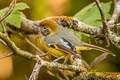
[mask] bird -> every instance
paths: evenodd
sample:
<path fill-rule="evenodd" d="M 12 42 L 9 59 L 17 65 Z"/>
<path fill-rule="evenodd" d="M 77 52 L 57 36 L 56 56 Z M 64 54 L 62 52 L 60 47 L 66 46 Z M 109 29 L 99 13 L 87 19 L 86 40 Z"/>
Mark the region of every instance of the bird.
<path fill-rule="evenodd" d="M 62 26 L 63 25 L 56 24 L 58 23 L 54 20 L 50 18 L 48 18 L 41 20 L 39 23 L 39 35 L 41 35 L 42 36 L 40 42 L 41 40 L 41 45 L 43 49 L 53 56 L 57 58 L 62 57 L 60 56 L 64 56 L 61 58 L 68 58 L 72 55 L 76 56 L 78 58 L 82 58 L 79 55 L 80 51 L 89 50 L 93 49 L 105 52 L 106 53 L 112 54 L 114 56 L 116 55 L 114 54 L 110 51 L 104 48 L 100 47 L 90 44 L 87 43 L 79 40 L 74 34 L 74 33 L 69 30 L 69 29 Z"/>

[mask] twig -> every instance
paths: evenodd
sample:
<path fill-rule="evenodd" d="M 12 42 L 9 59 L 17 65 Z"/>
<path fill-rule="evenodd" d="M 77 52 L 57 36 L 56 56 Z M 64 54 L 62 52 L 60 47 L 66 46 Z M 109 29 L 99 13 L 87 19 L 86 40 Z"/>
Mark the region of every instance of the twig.
<path fill-rule="evenodd" d="M 103 26 L 106 24 L 106 21 L 103 10 L 102 11 L 102 6 L 99 1 L 100 0 L 95 0 L 98 8 L 100 12 L 101 17 L 102 19 L 103 27 L 106 29 L 107 26 Z"/>
<path fill-rule="evenodd" d="M 0 23 L 2 27 L 2 32 L 5 32 L 5 27 L 2 26 L 4 26 L 3 23 L 3 22 Z M 0 16 L 0 18 L 1 18 L 1 17 Z"/>
<path fill-rule="evenodd" d="M 26 42 L 28 43 L 41 54 L 43 55 L 46 54 L 42 51 L 35 45 L 27 38 L 25 37 Z"/>
<path fill-rule="evenodd" d="M 105 37 L 107 41 L 108 45 L 107 46 L 111 45 L 110 44 L 109 39 L 109 33 L 110 29 L 108 27 L 106 19 L 104 15 L 104 13 L 102 9 L 102 7 L 99 1 L 100 0 L 95 0 L 98 8 L 99 9 L 102 20 L 103 28 L 103 32 L 105 35 Z"/>
<path fill-rule="evenodd" d="M 81 66 L 67 65 L 56 63 L 44 61 L 43 64 L 44 62 L 43 66 L 45 66 L 49 68 L 54 68 L 52 69 L 56 68 L 64 70 L 68 70 L 76 72 L 86 72 L 87 71 L 86 68 L 85 68 Z"/>
<path fill-rule="evenodd" d="M 79 76 L 76 77 L 72 80 L 118 80 L 120 79 L 116 76 L 119 75 L 120 73 L 112 72 L 114 73 L 108 72 L 103 72 L 102 74 L 99 72 L 91 72 L 86 74 L 85 71 L 84 73 L 80 73 Z M 95 73 L 97 74 L 94 74 Z"/>
<path fill-rule="evenodd" d="M 112 29 L 118 29 L 116 30 L 120 29 L 120 23 L 116 23 L 118 24 L 111 24 L 110 27 Z"/>
<path fill-rule="evenodd" d="M 8 55 L 0 57 L 0 59 L 3 59 L 9 57 L 13 55 L 13 53 L 9 53 Z"/>
<path fill-rule="evenodd" d="M 22 56 L 27 59 L 32 59 L 30 60 L 36 61 L 36 57 L 30 53 L 26 51 L 24 51 L 18 48 L 10 39 L 7 35 L 0 32 L 0 38 L 6 43 L 9 48 L 13 51 L 14 55 Z"/>
<path fill-rule="evenodd" d="M 29 20 L 23 16 L 21 16 L 21 30 L 25 32 L 26 33 L 31 33 L 38 34 L 38 26 L 34 25 L 34 22 L 30 20 Z"/>
<path fill-rule="evenodd" d="M 10 4 L 8 10 L 0 19 L 0 23 L 7 17 L 10 15 L 14 8 L 16 4 L 16 0 L 13 0 Z"/>
<path fill-rule="evenodd" d="M 63 76 L 65 80 L 70 80 L 68 76 L 65 74 L 64 70 L 59 70 L 59 71 Z"/>
<path fill-rule="evenodd" d="M 29 80 L 26 74 L 25 76 L 25 80 Z"/>
<path fill-rule="evenodd" d="M 98 65 L 101 61 L 105 60 L 108 54 L 109 53 L 102 53 L 102 54 L 94 59 L 95 60 L 90 63 L 91 67 L 95 67 L 97 63 Z"/>
<path fill-rule="evenodd" d="M 1 22 L 3 33 L 4 31 L 7 35 L 6 27 L 4 23 L 3 24 L 3 20 L 9 16 L 12 12 L 16 4 L 16 0 L 13 0 L 10 4 L 7 12 L 1 17 L 0 18 L 0 24 Z"/>
<path fill-rule="evenodd" d="M 37 80 L 39 72 L 39 71 L 42 66 L 41 58 L 37 55 L 36 54 L 37 60 L 37 61 L 34 68 L 33 69 L 32 73 L 29 79 L 30 80 Z"/>
<path fill-rule="evenodd" d="M 120 14 L 120 0 L 114 0 L 114 5 L 115 5 L 113 13 L 111 18 L 108 22 L 107 24 L 109 25 L 113 25 L 118 19 Z"/>
<path fill-rule="evenodd" d="M 4 23 L 3 22 L 2 20 L 1 24 L 3 32 L 2 30 L 2 32 L 6 34 L 7 34 L 6 27 Z"/>

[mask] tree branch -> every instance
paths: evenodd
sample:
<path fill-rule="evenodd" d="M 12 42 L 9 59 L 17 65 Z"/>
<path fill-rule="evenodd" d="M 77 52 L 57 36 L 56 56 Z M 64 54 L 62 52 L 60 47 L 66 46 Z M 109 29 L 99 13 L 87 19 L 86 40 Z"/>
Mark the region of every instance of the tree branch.
<path fill-rule="evenodd" d="M 26 51 L 24 51 L 18 48 L 17 47 L 10 39 L 7 35 L 0 32 L 0 37 L 4 42 L 5 40 L 5 42 L 12 51 L 13 51 L 14 55 L 20 56 L 27 59 L 34 61 L 38 61 L 38 58 L 36 56 L 32 55 L 33 54 Z M 79 66 L 70 65 L 58 64 L 60 63 L 57 64 L 52 62 L 48 62 L 41 59 L 40 58 L 41 61 L 39 62 L 43 63 L 40 65 L 45 66 L 49 68 L 56 68 L 65 70 L 69 70 L 77 72 L 86 72 L 87 71 L 86 68 Z"/>
<path fill-rule="evenodd" d="M 107 46 L 110 46 L 110 44 L 109 40 L 111 40 L 109 37 L 109 32 L 111 32 L 109 28 L 108 27 L 106 19 L 104 15 L 104 13 L 102 9 L 102 5 L 100 4 L 99 0 L 95 0 L 95 1 L 100 13 L 102 21 L 102 27 L 103 27 L 102 31 L 105 36 L 105 38 L 108 44 Z"/>
<path fill-rule="evenodd" d="M 7 35 L 0 32 L 0 37 L 7 45 L 13 52 L 15 56 L 16 55 L 21 56 L 28 59 L 36 61 L 36 57 L 30 53 L 26 51 L 24 51 L 18 48 L 17 47 L 10 39 Z"/>
<path fill-rule="evenodd" d="M 37 55 L 36 54 L 37 60 L 37 61 L 34 68 L 33 69 L 32 73 L 29 79 L 30 80 L 37 80 L 40 68 L 42 67 L 41 58 Z"/>
<path fill-rule="evenodd" d="M 13 55 L 13 53 L 9 53 L 8 55 L 0 57 L 0 59 L 3 59 L 9 57 Z"/>
<path fill-rule="evenodd" d="M 37 34 L 38 32 L 38 26 L 34 25 L 34 24 L 36 21 L 35 22 L 30 20 L 29 20 L 23 16 L 21 16 L 21 30 L 25 32 L 26 33 L 33 33 Z"/>
<path fill-rule="evenodd" d="M 7 35 L 0 32 L 0 38 L 5 41 L 8 46 L 14 53 L 14 55 L 17 55 L 30 60 L 34 61 L 38 61 L 38 58 L 36 56 L 32 55 L 33 54 L 22 50 L 21 50 L 18 48 L 16 46 L 9 38 L 10 37 L 6 36 Z M 41 59 L 39 59 L 39 62 L 42 63 L 41 66 L 44 66 L 48 68 L 55 68 L 59 69 L 68 70 L 76 72 L 83 72 L 84 74 L 84 71 L 86 75 L 90 73 L 91 72 L 87 72 L 86 68 L 82 67 L 82 66 L 68 65 L 61 64 L 57 63 L 58 64 L 51 62 L 45 61 Z M 90 77 L 99 76 L 95 73 L 97 72 L 94 72 L 94 76 L 92 76 Z M 102 77 L 104 75 L 98 75 Z M 112 76 L 111 79 L 114 79 Z M 106 78 L 108 77 L 106 76 L 105 76 Z M 117 77 L 116 75 L 115 79 Z M 40 69 L 40 66 L 39 67 Z"/>
<path fill-rule="evenodd" d="M 118 36 L 113 32 L 112 32 L 108 26 L 107 21 L 106 23 L 105 17 L 100 4 L 99 0 L 96 0 L 96 3 L 99 9 L 101 16 L 103 24 L 103 28 L 104 30 L 105 36 L 107 40 L 109 42 L 108 40 L 110 40 L 114 45 L 120 49 L 120 37 Z M 120 1 L 120 0 L 117 0 L 119 1 Z"/>
<path fill-rule="evenodd" d="M 41 21 L 48 20 L 52 20 L 57 21 L 55 22 L 59 25 L 63 25 L 61 26 L 71 28 L 75 31 L 80 32 L 84 32 L 84 33 L 92 35 L 98 38 L 103 38 L 101 39 L 105 38 L 105 35 L 101 32 L 100 28 L 97 28 L 93 26 L 91 26 L 79 21 L 78 19 L 70 17 L 64 16 L 59 16 L 61 17 L 55 16 L 57 17 L 48 17 L 42 20 L 38 21 L 31 21 L 27 19 L 24 17 L 23 16 L 22 23 L 22 30 L 27 33 L 35 33 L 35 34 L 39 32 L 38 30 L 39 24 Z M 109 36 L 109 38 L 114 45 L 120 49 L 120 37 L 118 36 L 114 33 L 112 31 L 108 30 Z M 111 26 L 113 26 L 112 24 Z"/>
<path fill-rule="evenodd" d="M 108 72 L 102 72 L 104 73 L 98 72 L 93 72 L 87 73 L 83 72 L 85 73 L 80 73 L 78 76 L 73 79 L 74 80 L 119 80 L 119 77 L 118 76 L 120 73 L 112 72 L 114 73 Z"/>
<path fill-rule="evenodd" d="M 118 19 L 120 14 L 120 0 L 114 0 L 114 5 L 115 5 L 113 13 L 111 18 L 108 22 L 109 25 L 113 25 Z"/>
<path fill-rule="evenodd" d="M 76 80 L 77 77 L 81 77 L 78 79 L 82 79 L 81 78 L 85 80 L 88 79 L 97 79 L 114 80 L 120 78 L 118 77 L 119 73 L 115 74 L 110 73 L 107 75 L 103 74 L 105 73 L 99 72 L 101 73 L 97 72 L 88 72 L 86 68 L 84 66 L 72 65 L 59 64 L 59 63 L 50 62 L 42 60 L 40 57 L 33 55 L 33 54 L 26 51 L 24 51 L 20 49 L 10 40 L 9 36 L 7 36 L 7 35 L 0 32 L 0 37 L 7 45 L 13 52 L 14 55 L 20 56 L 22 57 L 36 62 L 36 64 L 30 77 L 29 80 L 36 80 L 38 76 L 40 68 L 43 66 L 47 67 L 48 68 L 55 68 L 64 70 L 68 70 L 76 72 L 79 72 L 79 76 L 75 77 L 74 79 Z M 33 33 L 38 34 L 39 30 L 39 25 L 41 21 L 47 20 L 50 19 L 48 20 L 53 20 L 59 25 L 63 25 L 61 26 L 66 27 L 74 29 L 74 30 L 80 32 L 78 31 L 82 32 L 92 35 L 93 35 L 100 38 L 105 38 L 104 34 L 103 34 L 99 28 L 94 28 L 96 27 L 91 26 L 79 21 L 78 19 L 70 17 L 62 16 L 64 17 L 49 17 L 40 21 L 33 21 L 29 20 L 22 16 L 21 18 L 22 20 L 21 26 L 22 24 L 21 30 L 22 30 L 27 33 Z M 106 30 L 108 30 L 109 35 L 109 38 L 115 45 L 117 42 L 118 46 L 116 47 L 120 48 L 119 45 L 120 47 L 120 37 L 116 35 L 116 34 L 109 30 L 107 28 L 107 26 L 104 14 L 103 13 L 101 8 L 99 7 L 100 5 L 98 4 L 99 9 L 101 13 L 101 15 L 103 22 L 103 27 L 107 29 Z M 114 10 L 114 11 L 113 15 L 109 22 L 108 22 L 109 24 L 113 23 L 117 20 L 119 15 L 118 14 L 119 12 Z M 14 5 L 12 5 L 12 8 L 11 6 L 9 10 L 5 15 L 7 16 L 3 16 L 0 20 L 0 23 L 12 12 Z M 116 5 L 117 9 L 119 7 L 118 5 L 120 0 L 116 0 Z M 114 15 L 115 14 L 117 14 L 117 16 Z M 95 0 L 97 1 L 99 0 Z M 113 76 L 110 76 L 111 75 Z"/>

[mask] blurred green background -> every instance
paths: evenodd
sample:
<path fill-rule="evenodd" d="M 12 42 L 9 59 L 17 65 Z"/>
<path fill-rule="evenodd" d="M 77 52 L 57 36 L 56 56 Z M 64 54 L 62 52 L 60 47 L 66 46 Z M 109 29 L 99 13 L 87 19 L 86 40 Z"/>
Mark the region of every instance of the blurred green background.
<path fill-rule="evenodd" d="M 23 2 L 29 5 L 30 7 L 30 9 L 27 9 L 23 11 L 27 18 L 33 20 L 39 20 L 45 18 L 49 16 L 73 16 L 77 13 L 82 9 L 87 6 L 95 0 L 19 0 L 16 2 Z M 29 78 L 30 74 L 31 74 L 34 63 L 25 59 L 21 57 L 15 56 L 13 56 L 8 58 L 0 60 L 0 80 L 25 80 L 25 78 Z M 107 59 L 102 62 L 95 67 L 94 71 L 118 72 L 120 71 L 120 63 L 119 65 L 120 57 L 120 50 L 115 47 L 116 46 L 111 45 L 111 46 L 107 48 L 117 55 L 116 57 L 112 57 L 110 54 L 107 58 Z M 31 51 L 29 52 L 35 53 L 35 50 L 28 44 L 24 41 L 16 36 L 12 36 L 11 40 L 12 39 L 15 42 L 17 46 L 24 50 Z M 93 50 L 89 51 L 86 51 L 82 52 L 83 57 L 86 61 L 90 62 L 91 61 L 97 56 L 101 54 L 101 52 Z M 80 35 L 77 33 L 78 38 L 89 43 L 95 44 L 95 45 L 101 46 L 106 48 L 106 44 L 103 40 L 102 42 L 103 42 L 102 44 L 98 43 L 97 44 L 95 43 L 95 39 L 91 39 L 90 36 L 86 35 L 82 33 L 80 33 Z M 41 79 L 48 80 L 54 80 L 58 78 L 52 77 L 45 72 L 47 71 L 43 69 L 40 73 L 40 75 L 38 80 L 43 80 Z M 10 50 L 8 50 L 8 48 L 2 44 L 0 44 L 0 56 L 2 56 L 8 54 Z M 0 0 L 0 9 L 1 9 L 10 5 L 11 0 Z M 112 11 L 114 6 L 112 5 L 111 4 L 111 8 L 109 12 L 111 14 Z M 100 0 L 105 3 L 106 3 L 110 1 L 111 0 Z M 94 10 L 93 13 L 94 15 Z M 86 15 L 87 16 L 90 14 Z M 88 18 L 90 21 L 89 17 Z M 28 47 L 29 45 L 29 49 Z M 46 77 L 47 75 L 47 79 Z"/>

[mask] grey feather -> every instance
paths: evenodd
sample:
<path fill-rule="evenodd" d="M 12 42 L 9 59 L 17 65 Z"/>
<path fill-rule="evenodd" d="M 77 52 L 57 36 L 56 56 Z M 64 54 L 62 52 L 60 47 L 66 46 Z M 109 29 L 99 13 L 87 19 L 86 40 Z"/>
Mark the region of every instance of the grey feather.
<path fill-rule="evenodd" d="M 66 44 L 68 43 L 65 43 L 63 40 L 62 42 L 62 38 L 63 38 L 68 41 L 74 46 L 82 46 L 82 44 L 86 44 L 85 43 L 77 39 L 77 38 L 72 32 L 67 29 L 60 26 L 61 27 L 57 27 L 59 28 L 54 32 L 54 34 L 50 36 L 49 35 L 45 37 L 45 41 L 46 43 L 57 44 L 61 45 Z M 69 46 L 64 46 L 67 47 Z"/>

